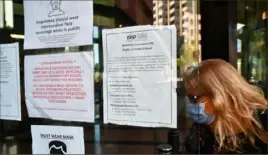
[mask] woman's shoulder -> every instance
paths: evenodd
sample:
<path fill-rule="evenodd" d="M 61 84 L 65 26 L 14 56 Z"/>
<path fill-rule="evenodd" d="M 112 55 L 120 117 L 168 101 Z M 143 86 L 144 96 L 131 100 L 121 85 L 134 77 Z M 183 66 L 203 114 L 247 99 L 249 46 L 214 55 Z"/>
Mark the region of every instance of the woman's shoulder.
<path fill-rule="evenodd" d="M 225 145 L 225 147 L 220 148 L 217 142 L 213 133 L 212 133 L 207 125 L 193 124 L 185 141 L 185 147 L 187 152 L 192 153 L 201 153 L 212 154 L 210 153 L 217 154 L 234 154 L 232 153 L 238 154 L 242 153 L 243 154 L 253 154 L 251 153 L 258 154 L 263 153 L 263 147 L 260 140 L 257 138 L 255 138 L 255 145 L 253 145 L 249 139 L 243 134 L 239 134 L 239 139 L 240 137 L 241 143 L 239 144 L 239 148 L 234 148 L 233 146 L 229 145 L 228 144 L 228 139 Z"/>
<path fill-rule="evenodd" d="M 225 147 L 220 148 L 217 143 L 215 144 L 214 148 L 215 148 L 213 153 L 218 154 L 261 154 L 262 152 L 262 150 L 259 143 L 260 142 L 258 138 L 255 138 L 255 144 L 251 144 L 253 143 L 249 140 L 249 138 L 245 136 L 245 135 L 241 133 L 239 136 L 240 142 L 239 147 L 235 147 L 231 145 L 229 145 L 228 140 L 228 138 L 225 144 Z"/>
<path fill-rule="evenodd" d="M 213 153 L 213 144 L 215 143 L 215 139 L 213 134 L 210 131 L 208 126 L 195 123 L 196 124 L 193 124 L 185 141 L 185 147 L 187 152 L 196 154 L 197 153 L 204 153 L 208 154 Z"/>

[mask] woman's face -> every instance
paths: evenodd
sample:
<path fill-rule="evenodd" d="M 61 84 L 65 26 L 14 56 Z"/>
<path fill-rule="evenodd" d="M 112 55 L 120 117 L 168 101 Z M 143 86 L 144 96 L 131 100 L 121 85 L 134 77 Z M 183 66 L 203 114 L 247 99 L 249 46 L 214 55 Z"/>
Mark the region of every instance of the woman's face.
<path fill-rule="evenodd" d="M 186 90 L 189 95 L 196 96 L 200 96 L 202 94 L 201 91 L 200 85 L 197 80 L 196 78 L 192 78 L 188 80 L 187 79 L 186 86 Z"/>
<path fill-rule="evenodd" d="M 190 66 L 192 67 L 187 67 L 189 68 L 185 71 L 186 79 L 186 90 L 188 94 L 188 95 L 195 96 L 200 96 L 202 94 L 200 90 L 199 77 L 198 79 L 199 73 L 197 71 L 199 67 L 200 66 Z"/>

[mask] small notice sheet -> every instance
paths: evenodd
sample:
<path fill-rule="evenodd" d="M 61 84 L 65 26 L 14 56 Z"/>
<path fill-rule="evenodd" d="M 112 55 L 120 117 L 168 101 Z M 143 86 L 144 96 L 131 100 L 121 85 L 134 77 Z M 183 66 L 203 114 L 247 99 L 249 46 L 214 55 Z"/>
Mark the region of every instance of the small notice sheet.
<path fill-rule="evenodd" d="M 175 26 L 136 26 L 131 27 L 103 30 L 102 34 L 103 38 L 104 72 L 103 86 L 104 88 L 104 123 L 110 123 L 122 125 L 128 125 L 148 127 L 160 127 L 177 128 L 177 98 L 176 89 L 177 85 L 176 46 L 176 30 Z"/>
<path fill-rule="evenodd" d="M 93 72 L 93 52 L 79 52 L 75 53 L 70 53 L 47 55 L 25 56 L 25 93 L 27 109 L 30 117 L 43 118 L 47 118 L 55 120 L 75 121 L 84 122 L 94 122 L 94 95 Z"/>
<path fill-rule="evenodd" d="M 17 43 L 13 43 L 11 44 L 0 44 L 0 119 L 12 120 L 16 120 L 20 121 L 21 119 L 21 112 L 20 81 L 20 75 L 19 54 L 19 44 Z"/>
<path fill-rule="evenodd" d="M 93 16 L 93 0 L 82 0 L 78 1 L 66 0 L 24 0 L 24 14 L 25 32 L 24 49 L 30 49 L 53 48 L 71 46 L 77 46 L 90 45 L 92 44 Z"/>
<path fill-rule="evenodd" d="M 56 126 L 44 126 L 33 125 L 31 126 L 32 140 L 32 154 L 85 154 L 84 137 L 83 129 L 82 127 L 78 127 Z"/>

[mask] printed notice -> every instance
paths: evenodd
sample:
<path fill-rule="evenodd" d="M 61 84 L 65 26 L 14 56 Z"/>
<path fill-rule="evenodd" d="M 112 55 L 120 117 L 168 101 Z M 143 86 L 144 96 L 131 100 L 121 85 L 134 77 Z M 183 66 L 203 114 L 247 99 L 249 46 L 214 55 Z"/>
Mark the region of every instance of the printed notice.
<path fill-rule="evenodd" d="M 32 154 L 85 154 L 84 137 L 83 128 L 81 127 L 74 127 L 52 126 L 44 126 L 33 125 L 31 126 L 32 140 Z"/>
<path fill-rule="evenodd" d="M 0 44 L 0 119 L 12 120 L 16 120 L 20 121 L 21 119 L 21 111 L 20 84 L 20 76 L 19 55 L 19 44 L 17 43 L 13 43 L 11 44 Z"/>
<path fill-rule="evenodd" d="M 128 125 L 150 127 L 164 127 L 175 128 L 177 125 L 177 100 L 176 89 L 177 85 L 176 48 L 176 30 L 175 26 L 133 26 L 135 27 L 130 27 L 115 29 L 103 30 L 104 70 L 104 80 L 103 84 L 104 90 L 104 123 L 110 123 L 122 125 Z"/>
<path fill-rule="evenodd" d="M 93 14 L 93 0 L 79 1 L 53 0 L 38 0 L 34 1 L 24 0 L 24 9 L 25 31 L 24 49 L 30 49 L 53 48 L 71 46 L 75 46 L 92 45 Z"/>
<path fill-rule="evenodd" d="M 78 53 L 70 53 L 50 55 L 25 56 L 25 93 L 27 109 L 30 117 L 47 118 L 57 120 L 88 122 L 94 122 L 94 95 L 93 72 L 93 52 L 82 52 Z"/>

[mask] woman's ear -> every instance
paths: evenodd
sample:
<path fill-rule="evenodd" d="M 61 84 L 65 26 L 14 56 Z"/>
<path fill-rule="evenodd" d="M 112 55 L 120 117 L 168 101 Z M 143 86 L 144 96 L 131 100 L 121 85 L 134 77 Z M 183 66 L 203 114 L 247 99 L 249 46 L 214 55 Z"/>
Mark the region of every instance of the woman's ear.
<path fill-rule="evenodd" d="M 205 103 L 205 113 L 208 114 L 215 114 L 215 110 L 214 105 L 212 99 L 212 97 L 208 96 L 202 96 L 198 99 L 198 103 Z"/>

